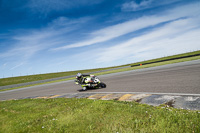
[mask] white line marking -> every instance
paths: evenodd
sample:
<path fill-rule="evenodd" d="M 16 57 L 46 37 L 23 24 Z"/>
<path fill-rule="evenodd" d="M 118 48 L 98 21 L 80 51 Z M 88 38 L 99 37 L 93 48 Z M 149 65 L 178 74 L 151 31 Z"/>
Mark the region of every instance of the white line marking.
<path fill-rule="evenodd" d="M 175 95 L 190 96 L 200 96 L 200 94 L 194 94 L 188 93 L 190 94 L 184 93 L 163 93 L 149 92 L 82 92 L 85 93 L 95 93 L 93 94 L 98 93 L 108 93 L 108 94 L 112 93 L 116 93 L 131 94 L 147 94 L 162 95 Z"/>
<path fill-rule="evenodd" d="M 194 97 L 196 98 L 192 97 L 187 97 L 186 96 L 185 101 L 196 101 L 196 100 L 200 98 L 198 97 Z"/>

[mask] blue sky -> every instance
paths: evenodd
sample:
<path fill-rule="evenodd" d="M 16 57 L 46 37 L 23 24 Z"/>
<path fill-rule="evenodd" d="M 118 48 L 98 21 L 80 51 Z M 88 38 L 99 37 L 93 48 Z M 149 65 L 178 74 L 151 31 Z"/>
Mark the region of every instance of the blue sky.
<path fill-rule="evenodd" d="M 0 0 L 0 78 L 7 77 L 27 75 L 75 70 L 95 68 L 112 66 L 125 64 L 176 54 L 198 50 L 200 50 L 200 0 L 121 0 L 97 0 L 93 1 L 89 0 L 29 0 Z"/>

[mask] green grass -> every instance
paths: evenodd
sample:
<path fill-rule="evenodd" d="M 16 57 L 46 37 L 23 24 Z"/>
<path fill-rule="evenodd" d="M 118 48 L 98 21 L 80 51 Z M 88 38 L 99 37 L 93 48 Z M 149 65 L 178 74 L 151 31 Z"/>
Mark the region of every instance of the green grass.
<path fill-rule="evenodd" d="M 148 105 L 135 103 L 135 102 L 104 101 L 100 100 L 78 99 L 72 99 L 59 98 L 55 99 L 26 99 L 22 100 L 0 101 L 0 133 L 36 132 L 63 132 L 88 133 L 88 132 L 95 133 L 101 133 L 99 132 L 108 133 L 112 132 L 115 133 L 131 133 L 136 132 L 147 133 L 169 133 L 173 132 L 186 133 L 200 132 L 200 111 L 194 111 L 182 110 L 171 108 L 163 107 L 153 107 Z"/>
<path fill-rule="evenodd" d="M 100 68 L 96 69 L 84 70 L 73 71 L 65 72 L 54 73 L 42 74 L 34 75 L 24 76 L 16 77 L 4 78 L 0 79 L 0 86 L 3 86 L 15 84 L 25 83 L 29 82 L 42 80 L 55 78 L 60 77 L 75 75 L 79 72 L 84 73 L 94 72 L 96 71 L 108 69 L 113 68 L 115 67 L 110 67 L 108 68 Z"/>
<path fill-rule="evenodd" d="M 150 60 L 139 62 L 131 64 L 131 65 L 135 65 L 149 63 L 158 61 L 167 60 L 175 58 L 181 58 L 179 57 L 189 56 L 193 55 L 200 54 L 200 50 L 198 51 L 190 52 L 176 55 L 164 57 Z"/>
<path fill-rule="evenodd" d="M 194 52 L 186 53 L 172 56 L 155 59 L 146 61 L 129 64 L 118 66 L 103 68 L 92 69 L 86 70 L 71 71 L 67 72 L 52 73 L 46 74 L 32 75 L 26 76 L 14 77 L 8 78 L 4 78 L 0 79 L 0 86 L 3 86 L 15 84 L 25 83 L 29 82 L 42 80 L 55 78 L 60 77 L 68 76 L 72 75 L 76 75 L 78 72 L 85 73 L 90 73 L 101 70 L 106 70 L 108 69 L 121 67 L 126 66 L 136 65 L 141 64 L 158 61 L 162 60 L 169 59 L 177 57 L 177 58 L 180 57 L 191 55 L 200 54 L 200 51 L 196 51 Z M 197 57 L 192 57 L 181 59 L 171 61 L 167 61 L 159 63 L 155 63 L 149 65 L 151 66 L 156 66 L 158 65 L 170 63 L 176 61 L 174 62 L 187 61 L 191 60 L 200 59 L 199 56 L 195 56 Z M 125 71 L 128 69 L 121 69 L 118 71 Z M 144 65 L 148 67 L 150 66 L 148 65 Z M 141 67 L 135 67 L 138 68 L 143 68 Z M 109 72 L 104 72 L 107 73 L 111 73 Z M 100 75 L 102 74 L 104 73 L 100 73 Z M 129 67 L 128 71 L 130 69 Z M 116 71 L 111 71 L 114 72 Z M 59 81 L 61 80 L 56 80 Z M 30 86 L 32 86 L 31 84 Z"/>
<path fill-rule="evenodd" d="M 114 70 L 105 72 L 97 73 L 94 75 L 101 75 L 120 72 L 127 71 L 129 71 L 139 69 L 152 67 L 164 65 L 176 63 L 188 61 L 200 59 L 200 56 L 194 56 L 196 57 L 192 57 L 181 59 L 175 60 L 162 62 L 150 64 L 139 66 L 126 68 Z"/>
<path fill-rule="evenodd" d="M 16 87 L 5 89 L 1 89 L 0 92 L 3 91 L 13 90 L 16 89 L 28 87 L 40 85 L 53 83 L 58 82 L 60 82 L 70 80 L 74 80 L 74 77 L 72 78 L 63 79 L 52 81 L 41 83 L 34 84 L 22 86 Z"/>

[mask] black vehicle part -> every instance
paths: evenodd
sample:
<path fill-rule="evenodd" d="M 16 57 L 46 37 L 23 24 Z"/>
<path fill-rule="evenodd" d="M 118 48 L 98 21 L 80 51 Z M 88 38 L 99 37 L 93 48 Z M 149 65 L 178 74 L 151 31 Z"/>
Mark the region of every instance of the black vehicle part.
<path fill-rule="evenodd" d="M 100 84 L 101 88 L 106 88 L 106 84 L 102 82 Z"/>

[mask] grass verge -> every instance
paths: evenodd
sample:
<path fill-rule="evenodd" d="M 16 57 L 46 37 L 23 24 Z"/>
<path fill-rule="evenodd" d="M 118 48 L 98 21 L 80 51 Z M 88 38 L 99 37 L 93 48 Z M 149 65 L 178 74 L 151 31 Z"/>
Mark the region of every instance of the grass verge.
<path fill-rule="evenodd" d="M 22 86 L 16 87 L 5 89 L 1 89 L 0 92 L 5 91 L 17 89 L 28 87 L 30 87 L 34 86 L 47 84 L 59 82 L 71 80 L 75 79 L 73 78 L 66 78 L 68 79 L 64 79 L 52 81 L 41 83 L 34 84 Z"/>
<path fill-rule="evenodd" d="M 200 59 L 200 56 L 194 56 L 196 57 L 192 57 L 181 59 L 175 60 L 162 62 L 156 63 L 145 65 L 133 67 L 126 68 L 120 69 L 109 71 L 97 73 L 95 73 L 96 76 L 101 75 L 109 74 L 114 73 L 126 71 L 129 71 L 139 69 L 152 67 L 159 66 L 163 65 L 176 63 L 188 61 Z M 11 88 L 5 89 L 0 90 L 0 92 L 3 91 L 12 90 L 26 87 L 30 87 L 33 86 L 46 84 L 58 82 L 70 80 L 72 80 L 75 78 L 68 78 L 66 79 L 58 80 L 47 82 L 41 83 L 30 85 L 23 86 Z"/>
<path fill-rule="evenodd" d="M 162 107 L 154 107 L 147 105 L 134 102 L 105 101 L 100 100 L 78 99 L 72 99 L 58 98 L 56 99 L 26 99 L 22 100 L 0 101 L 0 132 L 4 133 L 23 132 L 75 132 L 79 133 L 98 132 L 139 132 L 156 132 L 160 133 L 177 132 L 183 133 L 194 132 L 200 132 L 200 111 L 195 111 L 181 110 L 172 108 Z"/>
<path fill-rule="evenodd" d="M 195 56 L 197 57 L 190 57 L 188 58 L 175 60 L 162 62 L 156 63 L 145 65 L 133 67 L 126 68 L 120 69 L 109 71 L 98 73 L 94 74 L 97 75 L 102 75 L 107 74 L 120 72 L 134 70 L 139 69 L 152 67 L 164 65 L 176 63 L 183 62 L 187 61 L 196 60 L 200 59 L 200 56 Z"/>
<path fill-rule="evenodd" d="M 32 75 L 24 76 L 16 77 L 4 78 L 0 79 L 0 86 L 4 86 L 9 85 L 17 84 L 30 82 L 42 80 L 55 78 L 67 76 L 76 75 L 78 72 L 83 73 L 87 73 L 103 70 L 114 68 L 115 67 L 111 67 L 107 68 L 102 68 L 96 69 L 84 70 L 72 71 L 66 72 L 52 73 L 46 74 Z"/>
<path fill-rule="evenodd" d="M 150 60 L 139 62 L 131 64 L 131 66 L 135 66 L 136 64 L 136 66 L 140 64 L 150 64 L 158 62 L 162 62 L 172 60 L 176 60 L 181 58 L 185 58 L 192 57 L 200 55 L 200 50 L 198 51 L 190 52 L 176 55 L 164 57 Z"/>

